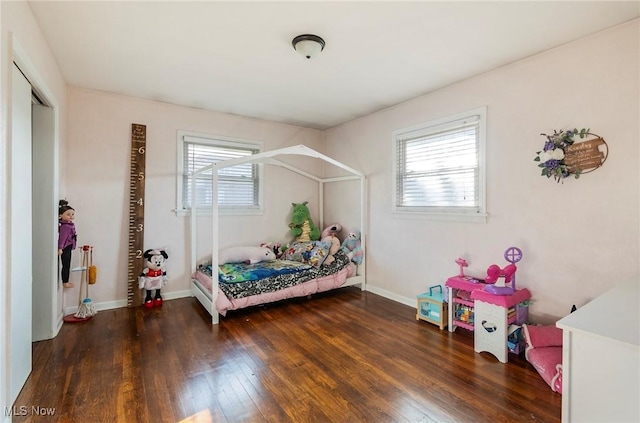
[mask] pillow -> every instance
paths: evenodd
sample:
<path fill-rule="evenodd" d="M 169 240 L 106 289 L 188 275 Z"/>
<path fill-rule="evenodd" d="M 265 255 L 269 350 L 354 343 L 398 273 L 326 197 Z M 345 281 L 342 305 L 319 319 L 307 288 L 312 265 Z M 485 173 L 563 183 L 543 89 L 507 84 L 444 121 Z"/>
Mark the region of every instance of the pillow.
<path fill-rule="evenodd" d="M 312 241 L 310 242 L 298 242 L 291 245 L 285 253 L 284 259 L 287 260 L 296 261 L 309 264 L 317 268 L 320 267 L 328 255 L 330 244 L 326 243 Z"/>
<path fill-rule="evenodd" d="M 331 245 L 327 243 L 318 242 L 313 249 L 310 257 L 307 263 L 317 268 L 319 268 L 323 264 L 325 260 L 328 256 Z"/>
<path fill-rule="evenodd" d="M 305 259 L 305 253 L 313 248 L 313 242 L 298 242 L 290 245 L 288 249 L 284 252 L 284 259 L 287 260 L 303 262 Z"/>
<path fill-rule="evenodd" d="M 562 346 L 563 336 L 563 330 L 553 325 L 541 326 L 537 326 L 524 324 L 523 327 L 524 335 L 527 347 L 532 348 Z"/>
<path fill-rule="evenodd" d="M 534 368 L 543 379 L 551 388 L 555 392 L 562 393 L 562 347 L 551 347 L 549 348 L 539 348 L 530 350 L 527 360 L 532 364 Z"/>

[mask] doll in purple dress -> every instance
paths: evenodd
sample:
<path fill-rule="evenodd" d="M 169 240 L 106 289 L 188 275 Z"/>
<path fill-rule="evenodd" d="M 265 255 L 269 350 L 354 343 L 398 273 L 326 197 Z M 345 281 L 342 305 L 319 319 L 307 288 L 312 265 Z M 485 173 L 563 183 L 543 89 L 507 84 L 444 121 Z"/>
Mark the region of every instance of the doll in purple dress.
<path fill-rule="evenodd" d="M 62 267 L 61 272 L 62 283 L 64 288 L 71 288 L 75 285 L 69 281 L 70 270 L 72 251 L 76 248 L 77 236 L 75 226 L 73 222 L 75 215 L 75 211 L 66 200 L 59 200 L 59 229 L 58 250 L 58 254 L 61 258 Z"/>

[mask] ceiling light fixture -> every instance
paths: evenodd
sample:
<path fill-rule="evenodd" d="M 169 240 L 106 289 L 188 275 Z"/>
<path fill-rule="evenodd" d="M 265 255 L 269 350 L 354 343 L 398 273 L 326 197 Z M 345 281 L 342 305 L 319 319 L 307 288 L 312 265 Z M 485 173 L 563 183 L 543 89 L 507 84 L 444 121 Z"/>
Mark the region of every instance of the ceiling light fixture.
<path fill-rule="evenodd" d="M 316 35 L 308 34 L 304 34 L 295 37 L 292 41 L 293 48 L 299 53 L 306 58 L 309 59 L 315 58 L 323 50 L 325 45 L 325 41 L 320 37 Z"/>

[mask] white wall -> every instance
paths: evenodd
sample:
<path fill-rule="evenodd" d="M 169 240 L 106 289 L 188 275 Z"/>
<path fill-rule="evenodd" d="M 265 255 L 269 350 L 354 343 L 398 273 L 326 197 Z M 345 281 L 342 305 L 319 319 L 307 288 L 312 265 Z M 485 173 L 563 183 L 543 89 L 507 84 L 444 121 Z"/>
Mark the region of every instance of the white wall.
<path fill-rule="evenodd" d="M 458 273 L 455 257 L 465 256 L 470 263 L 469 273 L 483 276 L 490 263 L 504 265 L 503 251 L 510 246 L 520 246 L 524 254 L 517 273 L 517 286 L 530 288 L 533 296 L 530 314 L 535 322 L 547 323 L 567 314 L 572 304 L 583 305 L 618 282 L 639 277 L 639 97 L 639 20 L 629 23 L 526 59 L 326 131 L 326 153 L 366 173 L 369 186 L 369 232 L 367 256 L 368 285 L 375 289 L 410 301 L 429 286 L 444 283 L 447 277 Z M 446 222 L 398 218 L 392 214 L 392 131 L 478 107 L 488 106 L 487 145 L 487 201 L 489 217 L 486 224 Z M 541 176 L 534 158 L 545 140 L 538 134 L 575 127 L 587 127 L 607 140 L 611 153 L 603 167 L 576 180 L 570 179 L 559 185 Z M 335 194 L 332 202 L 336 204 L 352 201 L 349 192 Z"/>
<path fill-rule="evenodd" d="M 175 215 L 177 130 L 181 130 L 263 142 L 265 151 L 302 143 L 318 151 L 323 149 L 323 132 L 315 130 L 111 94 L 72 87 L 68 90 L 70 120 L 67 142 L 67 178 L 65 182 L 69 201 L 76 210 L 76 225 L 80 244 L 94 244 L 94 263 L 98 269 L 97 283 L 91 287 L 90 296 L 95 303 L 105 306 L 120 306 L 126 304 L 127 290 L 128 217 L 131 123 L 147 125 L 147 142 L 145 200 L 145 248 L 166 247 L 169 255 L 167 266 L 169 281 L 162 293 L 172 296 L 189 289 L 189 217 Z M 261 242 L 290 240 L 288 222 L 293 202 L 308 201 L 314 218 L 318 216 L 318 186 L 281 168 L 265 167 L 265 214 L 258 216 L 221 217 L 220 245 L 256 245 Z M 75 290 L 66 294 L 66 305 L 72 305 L 78 300 Z M 203 218 L 202 230 L 209 234 L 211 229 Z M 308 168 L 319 164 L 306 163 Z M 203 250 L 207 247 L 200 243 Z"/>

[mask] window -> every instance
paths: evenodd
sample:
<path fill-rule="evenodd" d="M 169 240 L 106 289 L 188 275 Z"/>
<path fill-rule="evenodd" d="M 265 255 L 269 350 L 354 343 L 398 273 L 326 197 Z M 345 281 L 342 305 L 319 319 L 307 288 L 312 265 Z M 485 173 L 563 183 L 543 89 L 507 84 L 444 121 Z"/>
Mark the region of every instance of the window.
<path fill-rule="evenodd" d="M 227 138 L 210 136 L 179 131 L 178 136 L 178 180 L 177 209 L 179 213 L 191 209 L 191 183 L 193 172 L 211 163 L 261 153 L 263 143 L 234 140 Z M 237 213 L 258 213 L 262 212 L 261 168 L 258 164 L 247 163 L 241 165 L 220 169 L 218 176 L 218 203 L 220 213 L 230 212 Z M 196 203 L 198 208 L 208 208 L 212 205 L 211 171 L 198 177 L 196 181 Z"/>
<path fill-rule="evenodd" d="M 476 221 L 481 222 L 486 221 L 485 198 L 485 174 L 484 163 L 486 107 L 393 132 L 394 156 L 394 212 L 406 216 L 410 215 L 443 220 Z"/>

